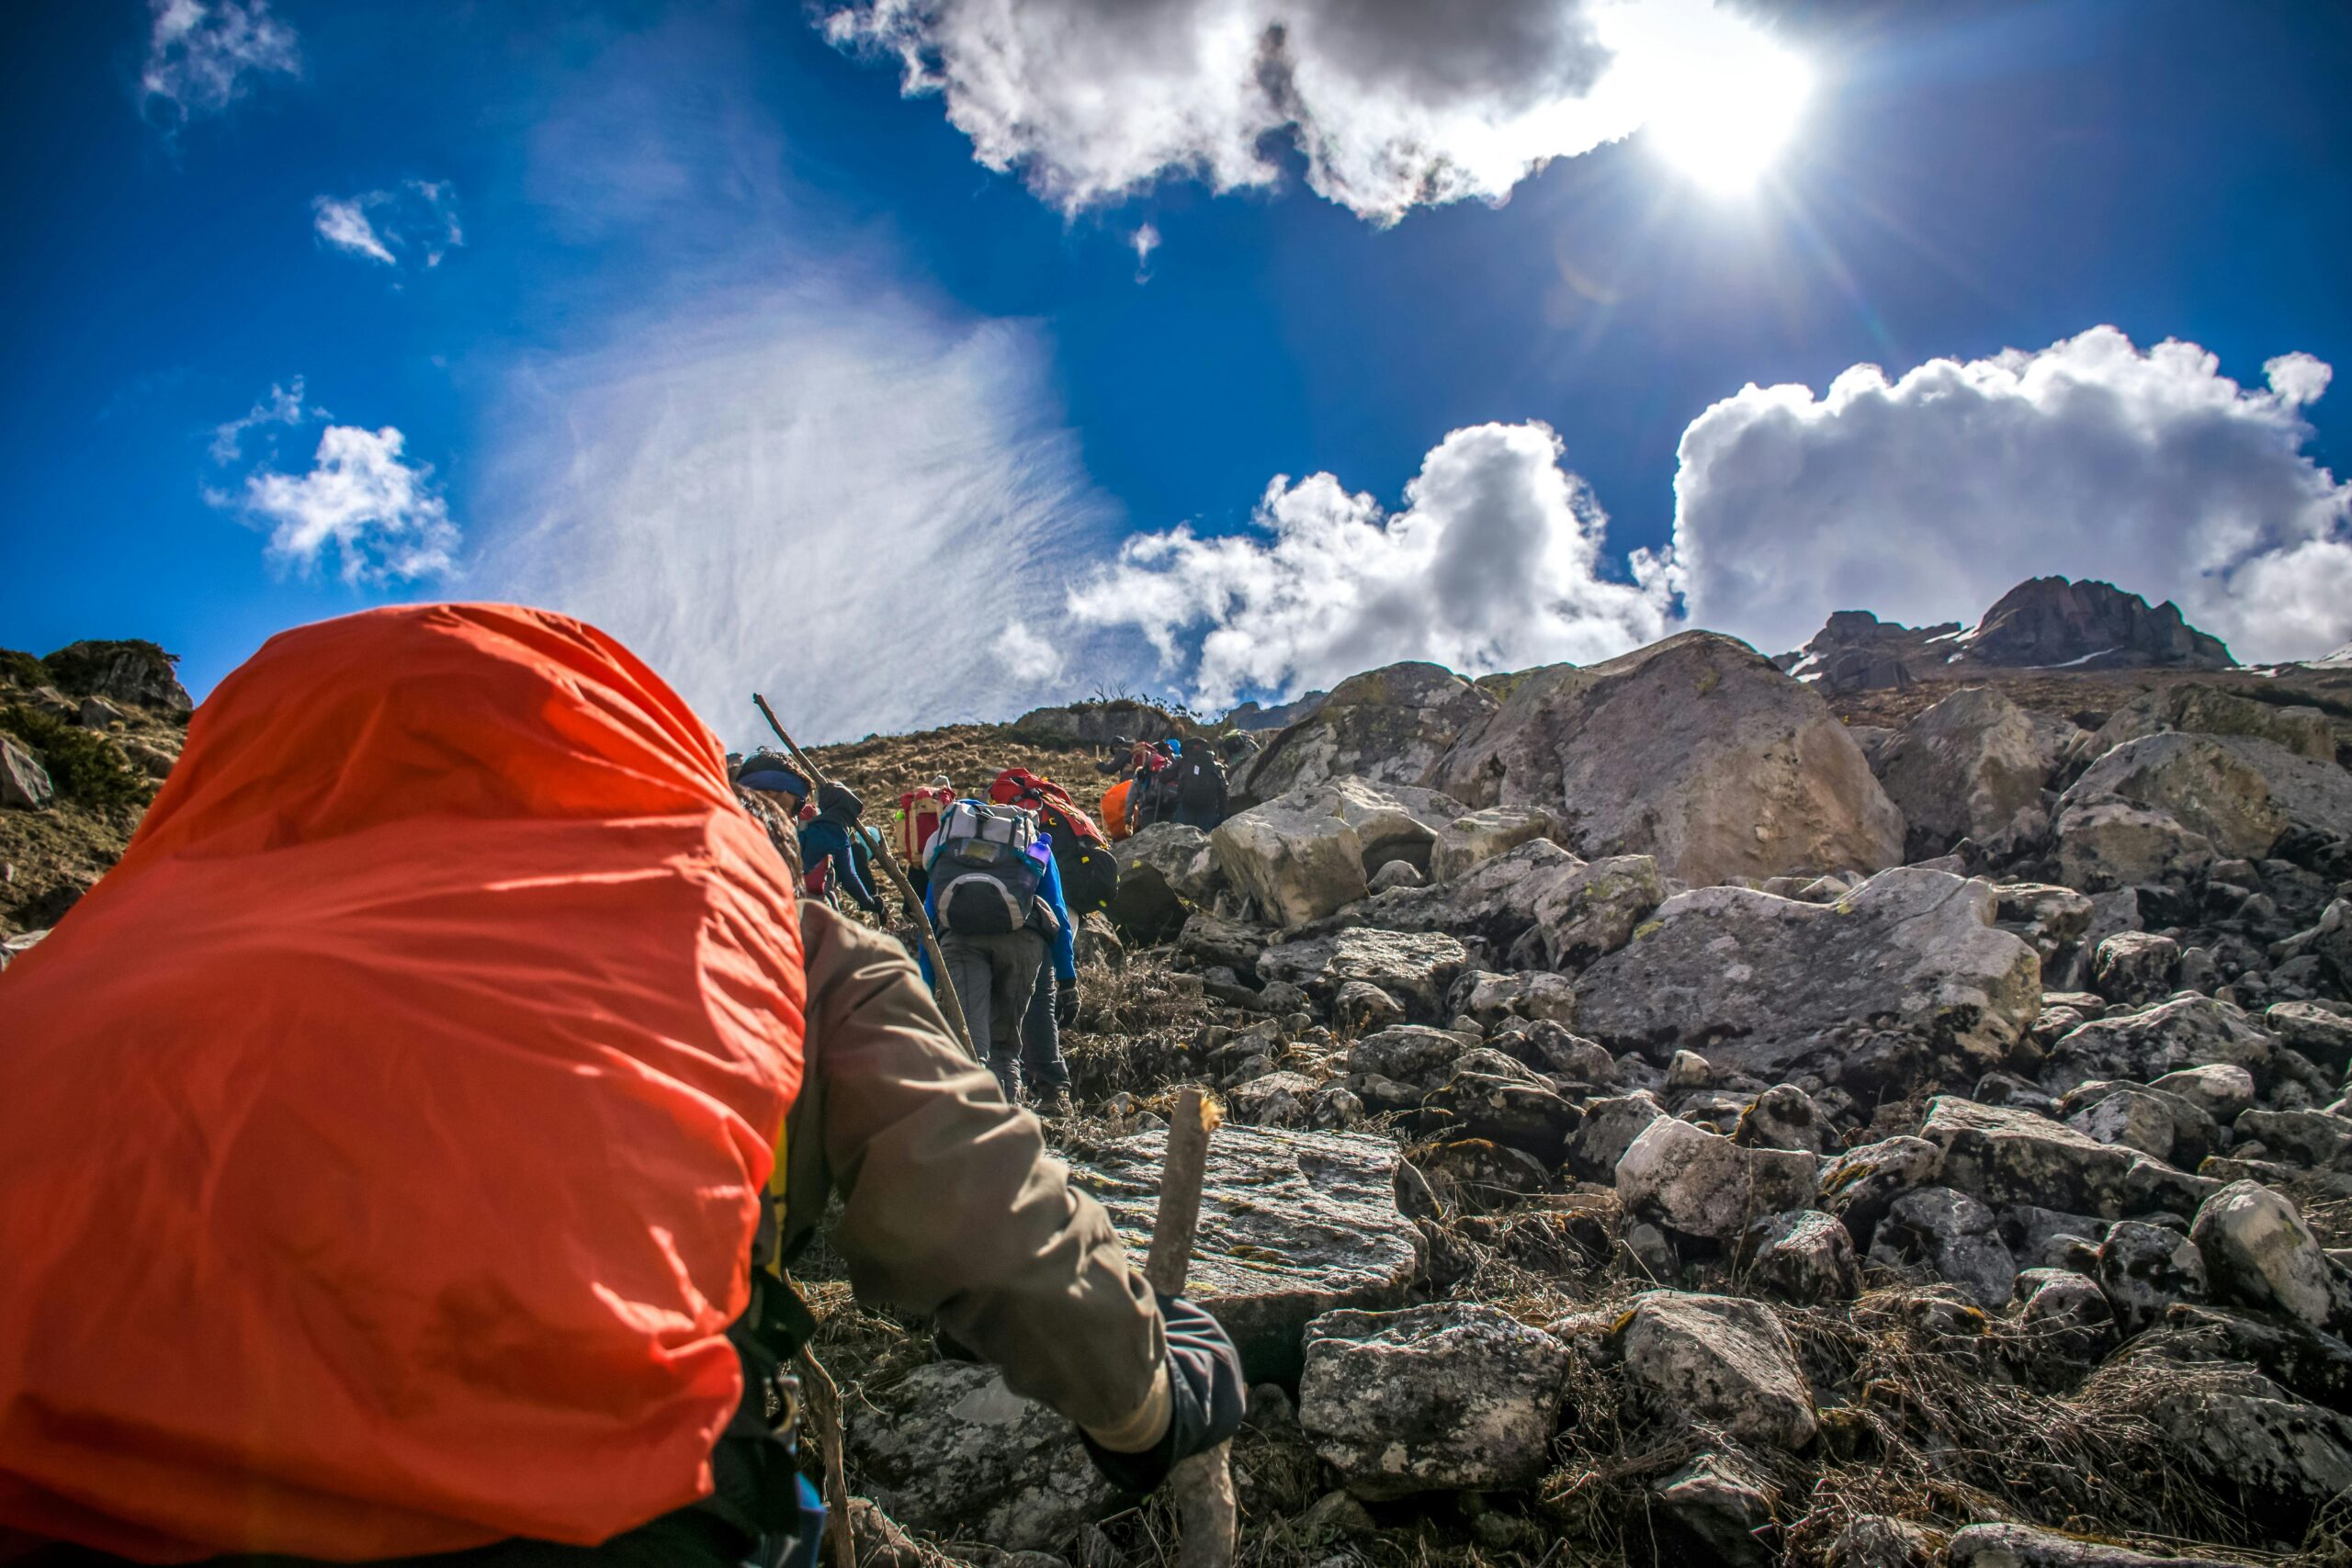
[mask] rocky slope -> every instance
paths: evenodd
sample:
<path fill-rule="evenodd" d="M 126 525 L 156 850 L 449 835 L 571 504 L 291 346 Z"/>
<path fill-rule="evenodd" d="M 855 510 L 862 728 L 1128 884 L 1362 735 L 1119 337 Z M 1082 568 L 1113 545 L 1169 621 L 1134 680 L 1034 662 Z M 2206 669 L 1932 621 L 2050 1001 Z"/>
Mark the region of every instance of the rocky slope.
<path fill-rule="evenodd" d="M 2352 1561 L 2352 710 L 2340 672 L 2168 667 L 1985 671 L 1838 694 L 1722 637 L 1692 633 L 1603 665 L 1475 682 L 1409 664 L 1350 680 L 1271 740 L 1241 785 L 1254 803 L 1212 832 L 1159 825 L 1123 844 L 1121 897 L 1084 934 L 1081 1023 L 1067 1039 L 1082 1112 L 1048 1132 L 1142 1252 L 1167 1110 L 1179 1085 L 1205 1084 L 1224 1101 L 1192 1280 L 1242 1347 L 1254 1392 L 1235 1454 L 1247 1563 L 1795 1563 L 1861 1568 Z M 851 1303 L 836 1260 L 816 1258 L 806 1282 L 824 1318 L 819 1352 L 842 1383 L 860 1562 L 1136 1568 L 1174 1560 L 1171 1515 L 1109 1493 L 1063 1423 L 938 1350 L 925 1324 Z M 876 799 L 944 770 L 966 784 L 1014 762 L 1088 786 L 1098 745 L 1085 712 L 829 748 L 822 760 Z M 168 719 L 141 713 L 92 736 L 119 750 Z"/>

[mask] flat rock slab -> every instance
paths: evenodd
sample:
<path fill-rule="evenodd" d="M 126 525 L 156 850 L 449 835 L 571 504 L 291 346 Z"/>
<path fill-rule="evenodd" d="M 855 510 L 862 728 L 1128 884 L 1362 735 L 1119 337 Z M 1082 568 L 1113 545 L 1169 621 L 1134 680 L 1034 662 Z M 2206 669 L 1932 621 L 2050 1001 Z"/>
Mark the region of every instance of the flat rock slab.
<path fill-rule="evenodd" d="M 1939 1183 L 1992 1205 L 2033 1204 L 2113 1221 L 2160 1210 L 2188 1216 L 2219 1182 L 2184 1173 L 2129 1147 L 2101 1144 L 2075 1129 L 2032 1112 L 1944 1096 L 1931 1100 L 1920 1136 L 1941 1151 Z"/>
<path fill-rule="evenodd" d="M 1216 1317 L 1239 1346 L 1252 1382 L 1295 1378 L 1301 1368 L 1303 1330 L 1311 1318 L 1340 1308 L 1381 1309 L 1398 1305 L 1419 1268 L 1423 1244 L 1418 1230 L 1398 1208 L 1395 1187 L 1402 1152 L 1393 1142 L 1364 1135 L 1227 1125 L 1211 1138 L 1198 1233 L 1185 1291 Z M 1148 1251 L 1166 1134 L 1149 1132 L 1100 1145 L 1071 1168 L 1074 1179 L 1109 1211 L 1138 1268 Z"/>

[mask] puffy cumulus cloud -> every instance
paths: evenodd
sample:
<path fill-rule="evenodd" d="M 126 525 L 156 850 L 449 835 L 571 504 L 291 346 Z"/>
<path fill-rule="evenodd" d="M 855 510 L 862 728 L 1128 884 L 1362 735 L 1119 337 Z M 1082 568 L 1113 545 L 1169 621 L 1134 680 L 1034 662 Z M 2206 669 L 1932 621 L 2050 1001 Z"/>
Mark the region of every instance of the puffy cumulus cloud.
<path fill-rule="evenodd" d="M 321 241 L 341 253 L 397 268 L 406 255 L 419 256 L 426 267 L 437 266 L 449 250 L 464 244 L 453 188 L 448 183 L 411 179 L 391 189 L 369 191 L 348 197 L 321 196 L 313 199 L 314 230 Z"/>
<path fill-rule="evenodd" d="M 487 436 L 491 470 L 479 511 L 501 521 L 469 575 L 488 592 L 576 614 L 619 637 L 664 674 L 717 729 L 741 742 L 762 734 L 748 694 L 763 691 L 798 739 L 810 743 L 1001 716 L 1054 694 L 1064 666 L 1087 667 L 1065 637 L 1055 563 L 1090 550 L 1110 517 L 1085 480 L 1074 439 L 1055 419 L 1043 346 L 1027 327 L 946 317 L 863 283 L 854 291 L 738 286 L 655 306 L 614 328 L 606 341 L 523 367 Z"/>
<path fill-rule="evenodd" d="M 1457 429 L 1429 453 L 1405 494 L 1405 510 L 1388 515 L 1370 495 L 1350 493 L 1328 472 L 1296 481 L 1277 477 L 1257 506 L 1254 533 L 1203 539 L 1187 527 L 1130 538 L 1116 561 L 1072 587 L 1069 612 L 1081 625 L 1135 626 L 1156 646 L 1168 671 L 1198 658 L 1186 678 L 1193 700 L 1209 708 L 1229 705 L 1244 689 L 1290 694 L 1394 661 L 1426 659 L 1471 674 L 1555 661 L 1602 660 L 1666 633 L 1673 571 L 1645 551 L 1634 554 L 1631 582 L 1601 576 L 1606 519 L 1586 483 L 1562 467 L 1562 442 L 1546 424 L 1531 423 Z"/>
<path fill-rule="evenodd" d="M 1736 84 L 1776 51 L 1750 21 L 1701 0 L 1486 0 L 1465 6 L 1396 0 L 852 0 L 825 15 L 825 31 L 837 44 L 896 56 L 908 94 L 936 92 L 986 167 L 1022 171 L 1041 195 L 1069 210 L 1119 197 L 1167 174 L 1201 177 L 1218 190 L 1272 183 L 1279 174 L 1278 135 L 1290 133 L 1315 191 L 1368 219 L 1392 222 L 1416 205 L 1475 197 L 1496 201 L 1552 158 L 1579 154 L 1633 132 L 1653 113 L 1704 88 L 1690 73 Z"/>
<path fill-rule="evenodd" d="M 340 579 L 354 586 L 400 584 L 454 573 L 461 535 L 432 478 L 431 467 L 407 459 L 401 431 L 331 424 L 322 433 L 310 470 L 297 476 L 264 468 L 247 475 L 241 493 L 215 501 L 232 501 L 253 518 L 271 527 L 267 551 L 272 559 L 308 574 L 332 551 Z"/>
<path fill-rule="evenodd" d="M 2241 659 L 2266 660 L 2316 656 L 2352 637 L 2352 491 L 2307 455 L 2312 432 L 2301 411 L 2327 388 L 2330 367 L 2302 353 L 2269 360 L 2267 389 L 2245 387 L 2221 374 L 2216 356 L 2195 344 L 2169 340 L 2143 352 L 2114 327 L 2099 327 L 2037 352 L 2007 351 L 1983 361 L 1932 360 L 1891 381 L 1877 366 L 1854 366 L 1817 397 L 1804 386 L 1749 387 L 1702 412 L 1680 439 L 1674 549 L 1693 622 L 1736 633 L 1770 651 L 1800 646 L 1838 608 L 1861 607 L 1912 624 L 1973 618 L 2019 580 L 2046 573 L 2104 579 L 2153 599 L 2174 598 L 2195 625 L 2223 637 Z"/>
<path fill-rule="evenodd" d="M 272 15 L 266 0 L 151 0 L 152 26 L 141 82 L 142 107 L 175 124 L 223 110 L 248 92 L 255 80 L 272 75 L 300 76 L 301 62 L 295 31 Z"/>

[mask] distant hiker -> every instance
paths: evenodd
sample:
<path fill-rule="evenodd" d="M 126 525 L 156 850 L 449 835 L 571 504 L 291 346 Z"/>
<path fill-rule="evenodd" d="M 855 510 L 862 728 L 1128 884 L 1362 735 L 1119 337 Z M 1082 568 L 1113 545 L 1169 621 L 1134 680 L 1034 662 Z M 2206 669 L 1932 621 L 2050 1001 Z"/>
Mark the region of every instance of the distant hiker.
<path fill-rule="evenodd" d="M 1262 742 L 1258 736 L 1245 729 L 1232 728 L 1218 738 L 1217 748 L 1224 760 L 1229 775 L 1238 774 L 1262 751 Z"/>
<path fill-rule="evenodd" d="M 1170 805 L 1165 818 L 1206 830 L 1214 829 L 1224 818 L 1227 795 L 1226 769 L 1216 750 L 1205 744 L 1195 744 L 1189 751 L 1178 753 L 1160 778 Z"/>
<path fill-rule="evenodd" d="M 1009 1103 L 1019 1104 L 1024 1064 L 1049 1100 L 1064 1096 L 1069 1077 L 1059 1056 L 1057 1034 L 1025 1027 L 1049 952 L 1052 959 L 1048 1008 L 1076 1009 L 1075 927 L 1066 905 L 1050 843 L 1032 813 L 1018 807 L 965 798 L 953 803 L 933 844 L 926 909 L 937 930 L 941 953 L 976 1045 L 981 1046 Z M 1034 1065 L 1023 1062 L 1024 1046 L 1040 1054 Z"/>
<path fill-rule="evenodd" d="M 1106 908 L 1117 891 L 1121 872 L 1105 834 L 1059 784 L 1023 768 L 1013 767 L 1001 771 L 989 787 L 988 798 L 995 803 L 1019 806 L 1035 814 L 1049 840 L 1069 912 L 1075 919 Z"/>
<path fill-rule="evenodd" d="M 885 906 L 873 888 L 870 870 L 871 853 L 859 821 L 864 803 L 852 790 L 830 781 L 817 789 L 818 816 L 798 832 L 801 859 L 813 891 L 834 888 L 880 920 L 888 919 Z"/>
<path fill-rule="evenodd" d="M 904 793 L 899 797 L 894 821 L 896 855 L 919 896 L 926 887 L 925 856 L 943 814 L 956 797 L 948 774 L 934 775 L 928 786 Z"/>
<path fill-rule="evenodd" d="M 795 897 L 791 871 L 735 797 L 717 743 L 684 702 L 610 637 L 567 617 L 506 606 L 443 604 L 382 609 L 284 632 L 221 682 L 189 726 L 186 751 L 116 868 L 0 984 L 0 1560 L 406 1562 L 413 1568 L 711 1568 L 813 1562 L 822 1515 L 794 1456 L 799 1406 L 784 1374 L 813 1325 L 778 1269 L 808 1244 L 839 1188 L 830 1235 L 861 1300 L 922 1315 L 1080 1427 L 1102 1472 L 1140 1492 L 1239 1427 L 1240 1360 L 1213 1319 L 1139 1280 L 1109 1218 L 1045 1152 L 1040 1130 L 956 1044 L 914 968 L 888 938 Z"/>
<path fill-rule="evenodd" d="M 1138 831 L 1155 822 L 1171 818 L 1174 801 L 1164 784 L 1182 743 L 1162 741 L 1138 744 L 1135 755 L 1139 759 L 1131 773 L 1132 786 L 1126 803 L 1127 819 L 1132 831 Z"/>

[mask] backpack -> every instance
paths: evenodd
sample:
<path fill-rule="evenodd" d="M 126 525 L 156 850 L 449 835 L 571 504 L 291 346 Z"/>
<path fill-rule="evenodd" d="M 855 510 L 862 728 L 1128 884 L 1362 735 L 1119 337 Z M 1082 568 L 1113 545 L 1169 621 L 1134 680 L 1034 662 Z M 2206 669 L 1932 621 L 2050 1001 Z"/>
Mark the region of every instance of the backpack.
<path fill-rule="evenodd" d="M 899 812 L 894 825 L 897 858 L 908 868 L 920 868 L 944 814 L 956 798 L 951 789 L 925 788 L 908 792 L 899 796 Z"/>
<path fill-rule="evenodd" d="M 1052 849 L 1040 837 L 1035 818 L 1018 807 L 958 799 L 944 815 L 931 850 L 929 870 L 937 922 L 948 931 L 967 935 L 1008 934 L 1028 924 Z"/>
<path fill-rule="evenodd" d="M 1118 885 L 1120 870 L 1105 835 L 1058 784 L 1017 768 L 1005 770 L 990 786 L 991 800 L 1035 810 L 1046 832 L 1060 879 L 1066 906 L 1073 919 L 1107 906 Z"/>
<path fill-rule="evenodd" d="M 1227 782 L 1222 763 L 1212 751 L 1197 747 L 1193 752 L 1178 756 L 1170 772 L 1175 800 L 1186 812 L 1222 815 L 1227 794 Z"/>
<path fill-rule="evenodd" d="M 1128 837 L 1131 830 L 1127 819 L 1127 807 L 1134 784 L 1132 777 L 1121 780 L 1105 792 L 1101 800 L 1101 812 L 1108 837 L 1114 841 Z"/>

